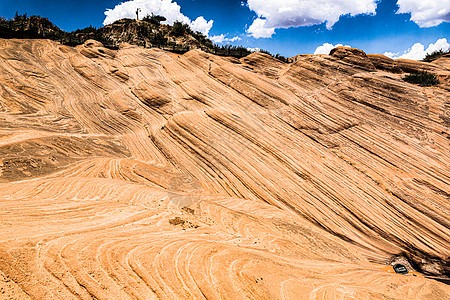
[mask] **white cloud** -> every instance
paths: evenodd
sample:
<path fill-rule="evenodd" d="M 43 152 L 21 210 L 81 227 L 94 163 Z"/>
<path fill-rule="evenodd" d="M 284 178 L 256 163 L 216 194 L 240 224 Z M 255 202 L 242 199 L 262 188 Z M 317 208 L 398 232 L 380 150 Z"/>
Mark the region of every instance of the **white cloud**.
<path fill-rule="evenodd" d="M 326 54 L 328 55 L 333 48 L 340 46 L 344 46 L 341 44 L 333 45 L 329 43 L 325 43 L 321 46 L 318 46 L 315 51 L 314 54 Z"/>
<path fill-rule="evenodd" d="M 309 0 L 278 0 L 274 1 L 260 0 L 248 0 L 247 4 L 250 10 L 254 11 L 258 16 L 253 22 L 247 31 L 251 35 L 256 38 L 267 38 L 272 36 L 277 28 L 286 28 L 315 25 L 325 22 L 328 29 L 331 29 L 334 24 L 339 20 L 340 16 L 345 15 L 374 14 L 378 0 L 317 0 L 313 1 Z"/>
<path fill-rule="evenodd" d="M 190 23 L 190 26 L 193 31 L 198 31 L 203 33 L 207 35 L 212 27 L 214 21 L 212 20 L 208 21 L 201 16 L 194 21 Z"/>
<path fill-rule="evenodd" d="M 337 48 L 335 47 L 343 46 L 343 44 L 339 44 L 333 45 L 329 43 L 325 43 L 321 46 L 318 46 L 315 51 L 314 54 L 324 54 L 328 55 L 332 49 Z M 352 47 L 349 45 L 344 45 L 347 47 Z"/>
<path fill-rule="evenodd" d="M 426 54 L 424 45 L 420 43 L 415 43 L 413 46 L 406 51 L 400 56 L 397 58 L 409 59 L 416 60 L 420 60 L 424 58 Z"/>
<path fill-rule="evenodd" d="M 257 47 L 253 48 L 248 47 L 247 50 L 251 52 L 260 52 L 261 50 L 261 49 Z"/>
<path fill-rule="evenodd" d="M 241 40 L 241 38 L 237 36 L 231 38 L 227 38 L 225 34 L 221 34 L 216 36 L 211 36 L 210 39 L 215 43 L 233 42 L 240 40 Z"/>
<path fill-rule="evenodd" d="M 430 54 L 435 51 L 443 50 L 445 51 L 450 48 L 450 44 L 448 43 L 446 37 L 438 40 L 434 43 L 429 44 L 426 50 L 424 45 L 420 43 L 415 43 L 412 47 L 405 51 L 399 56 L 400 52 L 396 53 L 389 52 L 385 52 L 384 55 L 394 59 L 400 58 L 404 59 L 421 60 L 425 58 L 426 54 Z"/>
<path fill-rule="evenodd" d="M 391 52 L 385 52 L 384 55 L 388 57 L 393 59 L 399 56 L 400 52 L 395 53 Z"/>
<path fill-rule="evenodd" d="M 262 50 L 260 48 L 256 47 L 254 48 L 248 47 L 247 50 L 254 53 L 255 52 L 259 52 Z"/>
<path fill-rule="evenodd" d="M 433 44 L 430 44 L 427 49 L 426 52 L 427 54 L 431 54 L 432 52 L 441 50 L 445 51 L 449 49 L 450 48 L 450 44 L 448 42 L 446 38 L 442 38 L 438 40 Z"/>
<path fill-rule="evenodd" d="M 211 40 L 215 43 L 222 43 L 224 42 L 226 38 L 224 34 L 220 34 L 220 35 L 210 37 Z"/>
<path fill-rule="evenodd" d="M 232 42 L 239 41 L 242 39 L 240 37 L 236 36 L 232 38 L 228 38 L 229 41 Z"/>
<path fill-rule="evenodd" d="M 411 20 L 418 24 L 421 28 L 427 27 L 431 27 L 436 26 L 444 22 L 450 22 L 450 0 L 398 0 L 397 3 L 399 7 L 398 13 L 411 13 Z"/>
<path fill-rule="evenodd" d="M 106 17 L 103 23 L 105 25 L 110 24 L 117 20 L 124 18 L 136 18 L 136 12 L 137 8 L 141 9 L 139 15 L 142 16 L 154 14 L 164 16 L 167 20 L 165 23 L 172 25 L 176 20 L 190 25 L 193 30 L 202 32 L 203 34 L 208 35 L 209 31 L 213 25 L 213 20 L 207 21 L 202 17 L 198 17 L 195 21 L 191 21 L 188 17 L 181 13 L 181 7 L 176 2 L 172 2 L 172 0 L 132 0 L 130 1 L 123 2 L 117 5 L 112 9 L 107 9 L 105 12 Z"/>
<path fill-rule="evenodd" d="M 251 34 L 254 38 L 267 38 L 271 37 L 274 33 L 275 31 L 275 27 L 271 27 L 269 28 L 266 26 L 267 20 L 265 19 L 258 18 L 253 21 L 252 25 L 248 28 L 247 32 Z"/>

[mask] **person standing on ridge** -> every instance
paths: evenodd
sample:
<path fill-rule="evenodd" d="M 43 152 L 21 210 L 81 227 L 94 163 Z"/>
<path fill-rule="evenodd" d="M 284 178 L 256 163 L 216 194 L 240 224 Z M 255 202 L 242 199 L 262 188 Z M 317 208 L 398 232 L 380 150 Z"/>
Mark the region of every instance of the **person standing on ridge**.
<path fill-rule="evenodd" d="M 139 20 L 139 12 L 142 10 L 139 8 L 137 8 L 136 12 L 137 20 Z"/>

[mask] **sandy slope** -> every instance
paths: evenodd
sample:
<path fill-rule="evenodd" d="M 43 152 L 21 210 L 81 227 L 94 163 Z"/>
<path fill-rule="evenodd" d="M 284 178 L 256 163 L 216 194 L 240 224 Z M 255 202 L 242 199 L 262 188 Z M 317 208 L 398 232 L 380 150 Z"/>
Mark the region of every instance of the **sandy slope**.
<path fill-rule="evenodd" d="M 449 299 L 450 289 L 445 284 L 419 276 L 404 276 L 390 273 L 369 262 L 386 264 L 396 255 L 407 255 L 415 267 L 434 275 L 448 273 L 449 240 L 450 148 L 450 100 L 446 65 L 393 61 L 343 47 L 330 56 L 298 56 L 295 63 L 285 64 L 259 53 L 240 60 L 217 57 L 197 50 L 181 55 L 124 45 L 117 51 L 107 50 L 94 41 L 72 49 L 47 40 L 0 40 L 0 299 L 156 299 L 375 299 Z M 423 88 L 402 82 L 400 68 L 426 68 L 437 72 L 443 82 L 441 88 Z"/>

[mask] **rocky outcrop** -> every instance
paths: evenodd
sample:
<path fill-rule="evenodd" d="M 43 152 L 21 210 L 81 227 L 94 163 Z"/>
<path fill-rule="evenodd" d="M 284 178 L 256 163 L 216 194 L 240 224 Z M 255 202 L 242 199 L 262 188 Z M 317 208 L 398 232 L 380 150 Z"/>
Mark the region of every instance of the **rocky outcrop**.
<path fill-rule="evenodd" d="M 172 26 L 159 23 L 166 18 L 156 17 L 157 21 L 147 18 L 143 20 L 127 19 L 122 19 L 103 27 L 97 28 L 91 26 L 70 32 L 66 32 L 60 29 L 47 19 L 39 16 L 29 16 L 25 15 L 17 15 L 13 18 L 8 20 L 0 17 L 0 38 L 14 39 L 12 38 L 22 39 L 26 38 L 37 39 L 44 38 L 56 41 L 69 46 L 75 46 L 84 44 L 90 40 L 96 40 L 102 42 L 104 47 L 111 48 L 118 48 L 121 44 L 126 43 L 145 47 L 149 48 L 154 47 L 162 48 L 183 53 L 191 49 L 195 49 L 199 48 L 210 51 L 216 51 L 213 46 L 212 42 L 204 35 L 199 32 L 194 32 L 187 25 L 178 33 L 174 34 Z"/>
<path fill-rule="evenodd" d="M 50 21 L 46 18 L 41 17 L 37 16 L 33 16 L 27 17 L 26 14 L 22 16 L 18 15 L 15 18 L 8 20 L 0 17 L 0 38 L 52 38 L 58 35 L 63 34 L 63 31 L 56 26 Z"/>
<path fill-rule="evenodd" d="M 448 71 L 445 67 L 443 68 L 440 66 L 432 64 L 434 63 L 419 62 L 414 60 L 404 59 L 396 59 L 395 61 L 398 66 L 402 71 L 410 73 L 419 72 L 424 72 L 422 71 L 437 73 L 437 72 L 441 72 L 448 73 Z"/>
<path fill-rule="evenodd" d="M 330 56 L 334 57 L 340 60 L 353 66 L 354 67 L 358 67 L 365 70 L 370 71 L 374 71 L 375 67 L 364 51 L 354 48 L 341 46 L 335 48 L 330 51 Z"/>
<path fill-rule="evenodd" d="M 171 34 L 172 26 L 161 24 L 152 24 L 149 22 L 139 20 L 123 19 L 98 29 L 103 38 L 112 46 L 120 46 L 123 42 L 146 47 L 160 47 L 174 45 L 182 46 L 188 48 L 199 48 L 204 47 L 197 39 L 187 32 L 181 36 L 175 36 Z M 87 36 L 82 39 L 91 38 L 95 38 Z"/>
<path fill-rule="evenodd" d="M 437 59 L 432 62 L 432 63 L 448 69 L 450 69 L 450 53 L 447 53 L 441 56 Z"/>
<path fill-rule="evenodd" d="M 70 298 L 123 299 L 133 298 L 290 299 L 338 297 L 403 299 L 407 297 L 439 299 L 450 298 L 448 286 L 423 275 L 444 276 L 448 275 L 450 191 L 449 124 L 449 99 L 445 76 L 437 87 L 421 87 L 404 82 L 394 65 L 404 68 L 405 63 L 374 57 L 354 48 L 338 48 L 330 55 L 298 56 L 294 63 L 284 63 L 260 53 L 241 59 L 223 58 L 196 49 L 183 55 L 128 45 L 109 51 L 93 40 L 74 48 L 46 40 L 0 40 L 0 288 L 3 294 L 40 299 Z M 431 68 L 441 77 L 449 71 L 444 65 L 408 62 L 409 69 Z M 404 261 L 414 276 L 395 275 L 389 263 Z"/>
<path fill-rule="evenodd" d="M 403 71 L 399 67 L 397 63 L 397 62 L 390 58 L 380 54 L 368 54 L 368 56 L 371 61 L 376 68 L 376 69 L 380 70 L 384 70 L 388 72 L 395 73 L 402 73 Z"/>

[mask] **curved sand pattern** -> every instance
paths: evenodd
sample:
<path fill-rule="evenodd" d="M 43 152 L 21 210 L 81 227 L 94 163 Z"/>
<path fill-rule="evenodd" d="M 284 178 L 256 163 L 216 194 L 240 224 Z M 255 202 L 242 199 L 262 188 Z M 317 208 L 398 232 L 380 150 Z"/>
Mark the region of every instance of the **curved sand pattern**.
<path fill-rule="evenodd" d="M 298 56 L 295 63 L 284 64 L 263 54 L 253 54 L 241 60 L 218 57 L 197 50 L 181 55 L 127 45 L 114 52 L 93 41 L 72 49 L 47 40 L 0 40 L 0 297 L 15 299 L 158 299 L 325 299 L 419 298 L 442 299 L 450 297 L 448 285 L 419 276 L 403 276 L 387 272 L 368 262 L 387 263 L 394 255 L 407 255 L 415 264 L 431 274 L 448 273 L 450 168 L 449 141 L 449 93 L 444 89 L 419 87 L 403 82 L 397 70 L 404 62 L 388 67 L 389 61 L 383 60 L 384 71 L 376 69 L 381 59 L 349 48 L 338 49 L 332 56 Z M 434 64 L 433 68 L 446 80 L 449 70 Z"/>

